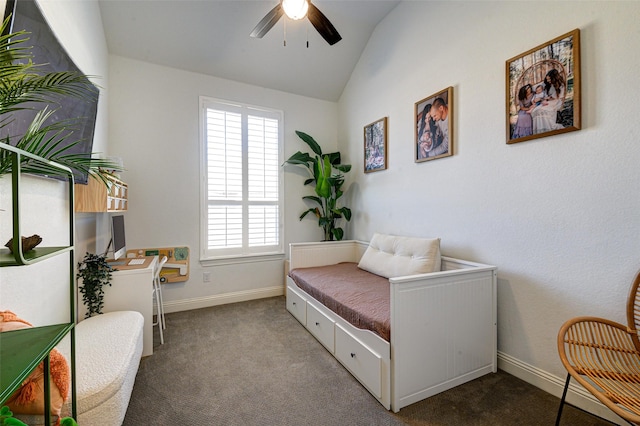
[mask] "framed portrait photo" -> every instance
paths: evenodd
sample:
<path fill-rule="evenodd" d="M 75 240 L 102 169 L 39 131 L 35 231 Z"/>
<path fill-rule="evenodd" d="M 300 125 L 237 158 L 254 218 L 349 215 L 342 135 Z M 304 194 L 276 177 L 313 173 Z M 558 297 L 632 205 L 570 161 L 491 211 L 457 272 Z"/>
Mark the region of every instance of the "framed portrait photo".
<path fill-rule="evenodd" d="M 506 61 L 506 142 L 510 144 L 572 131 L 579 130 L 581 125 L 580 60 L 580 29 L 576 29 Z"/>
<path fill-rule="evenodd" d="M 365 126 L 364 129 L 364 169 L 365 173 L 373 172 L 387 169 L 388 150 L 387 143 L 387 117 L 383 118 Z"/>
<path fill-rule="evenodd" d="M 453 155 L 453 121 L 454 117 L 453 102 L 453 87 L 449 87 L 416 103 L 415 104 L 415 162 L 422 162 L 445 157 Z"/>

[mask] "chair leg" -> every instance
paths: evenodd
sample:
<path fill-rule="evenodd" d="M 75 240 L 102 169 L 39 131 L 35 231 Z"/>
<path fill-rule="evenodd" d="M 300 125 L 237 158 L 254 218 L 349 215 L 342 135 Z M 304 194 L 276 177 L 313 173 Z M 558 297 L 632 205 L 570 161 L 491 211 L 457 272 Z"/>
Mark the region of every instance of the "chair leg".
<path fill-rule="evenodd" d="M 154 285 L 153 294 L 155 295 L 157 311 L 157 321 L 153 323 L 153 326 L 158 325 L 159 330 L 160 334 L 160 338 L 161 344 L 164 344 L 163 330 L 162 323 L 160 299 L 159 293 L 155 283 L 154 281 Z"/>
<path fill-rule="evenodd" d="M 164 304 L 161 286 L 161 283 L 158 283 L 158 294 L 160 297 L 161 314 L 162 324 L 162 328 L 166 330 L 166 325 L 164 308 Z"/>
<path fill-rule="evenodd" d="M 164 312 L 164 304 L 162 295 L 161 282 L 157 281 L 153 283 L 155 285 L 157 289 L 156 293 L 159 299 L 159 309 L 158 318 L 161 323 L 162 328 L 166 330 L 166 326 Z"/>
<path fill-rule="evenodd" d="M 156 297 L 157 302 L 158 306 L 158 317 L 157 319 L 159 328 L 161 344 L 164 344 L 163 329 L 163 325 L 162 323 L 160 299 L 159 297 Z"/>
<path fill-rule="evenodd" d="M 555 425 L 558 426 L 560 425 L 560 421 L 564 404 L 565 404 L 566 395 L 568 390 L 569 385 L 571 376 L 570 374 L 567 374 L 567 377 L 560 404 L 558 411 Z"/>

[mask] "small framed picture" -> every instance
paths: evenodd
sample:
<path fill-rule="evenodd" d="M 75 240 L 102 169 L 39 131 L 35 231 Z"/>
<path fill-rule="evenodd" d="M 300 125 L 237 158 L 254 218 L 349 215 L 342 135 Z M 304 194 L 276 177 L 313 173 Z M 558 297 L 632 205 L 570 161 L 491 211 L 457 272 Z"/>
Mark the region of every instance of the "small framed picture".
<path fill-rule="evenodd" d="M 365 173 L 373 172 L 387 169 L 388 150 L 387 147 L 387 117 L 386 117 L 367 125 L 364 128 L 364 169 Z"/>
<path fill-rule="evenodd" d="M 571 131 L 579 130 L 581 125 L 580 78 L 580 29 L 576 29 L 506 61 L 506 144 L 511 144 Z"/>
<path fill-rule="evenodd" d="M 453 103 L 453 87 L 449 87 L 414 104 L 415 105 L 415 162 L 422 162 L 453 155 L 453 120 L 454 116 Z"/>

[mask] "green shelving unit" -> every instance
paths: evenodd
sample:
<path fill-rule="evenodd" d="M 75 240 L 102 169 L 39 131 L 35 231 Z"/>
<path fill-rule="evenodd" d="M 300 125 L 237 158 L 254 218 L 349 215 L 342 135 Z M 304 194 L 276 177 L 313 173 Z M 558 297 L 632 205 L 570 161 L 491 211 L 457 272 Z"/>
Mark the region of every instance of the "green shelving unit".
<path fill-rule="evenodd" d="M 2 374 L 0 378 L 0 386 L 2 390 L 0 394 L 0 400 L 5 401 L 20 385 L 37 366 L 49 353 L 73 328 L 73 324 L 58 324 L 54 325 L 10 331 L 2 334 L 2 346 L 0 346 L 0 360 L 2 360 Z"/>
<path fill-rule="evenodd" d="M 0 267 L 9 266 L 14 266 L 30 264 L 72 250 L 70 247 L 44 247 L 40 248 L 38 247 L 26 253 L 18 260 L 8 249 L 0 249 Z"/>
<path fill-rule="evenodd" d="M 9 158 L 11 163 L 13 235 L 13 252 L 4 248 L 0 250 L 0 267 L 19 267 L 43 261 L 58 255 L 69 254 L 69 294 L 70 306 L 68 323 L 35 327 L 0 333 L 0 407 L 19 388 L 21 384 L 40 363 L 44 361 L 45 371 L 45 409 L 44 418 L 46 426 L 51 425 L 49 381 L 49 353 L 66 335 L 70 335 L 71 345 L 71 358 L 70 363 L 72 416 L 77 419 L 75 367 L 75 325 L 76 321 L 75 308 L 74 229 L 74 179 L 71 169 L 56 163 L 0 142 L 1 158 Z M 68 184 L 69 235 L 68 246 L 39 247 L 22 254 L 21 229 L 20 224 L 21 178 L 24 173 L 35 173 L 59 177 L 64 177 Z"/>

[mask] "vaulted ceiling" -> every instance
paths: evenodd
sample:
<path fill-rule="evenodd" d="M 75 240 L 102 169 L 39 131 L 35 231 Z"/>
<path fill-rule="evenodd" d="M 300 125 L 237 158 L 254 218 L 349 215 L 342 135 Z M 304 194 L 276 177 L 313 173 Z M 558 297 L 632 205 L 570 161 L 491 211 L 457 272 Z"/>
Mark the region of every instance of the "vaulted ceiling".
<path fill-rule="evenodd" d="M 360 56 L 377 24 L 398 4 L 399 0 L 319 0 L 312 2 L 334 25 L 342 37 L 341 41 L 330 47 L 306 19 L 297 22 L 284 17 L 261 39 L 248 36 L 258 22 L 277 4 L 278 0 L 245 1 L 241 0 L 165 0 L 161 1 L 141 0 L 99 0 L 100 8 L 109 51 L 112 54 L 181 69 L 330 101 L 338 100 Z"/>

